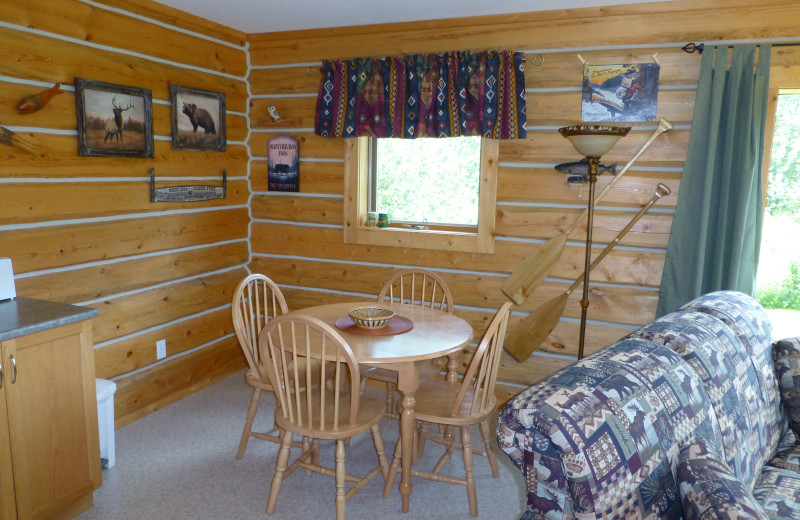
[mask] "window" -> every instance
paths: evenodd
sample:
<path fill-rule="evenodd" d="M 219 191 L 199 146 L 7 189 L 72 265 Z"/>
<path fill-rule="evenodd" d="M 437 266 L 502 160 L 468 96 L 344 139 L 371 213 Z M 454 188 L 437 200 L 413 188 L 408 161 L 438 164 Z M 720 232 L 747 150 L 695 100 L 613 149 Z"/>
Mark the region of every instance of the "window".
<path fill-rule="evenodd" d="M 371 189 L 370 177 L 372 168 L 377 166 L 376 151 L 380 148 L 376 139 L 363 137 L 345 140 L 345 153 L 344 242 L 348 243 L 470 252 L 493 253 L 496 204 L 496 189 L 498 140 L 480 139 L 479 170 L 476 221 L 457 223 L 451 218 L 457 211 L 452 209 L 460 204 L 453 204 L 452 195 L 445 195 L 439 190 L 432 190 L 436 204 L 425 206 L 424 215 L 407 215 L 404 200 L 402 214 L 395 209 L 401 207 L 399 198 L 388 199 L 389 211 L 393 219 L 411 223 L 424 223 L 430 229 L 415 229 L 396 223 L 388 228 L 366 228 L 366 214 L 374 208 L 383 212 L 378 198 L 377 189 Z M 426 141 L 425 146 L 441 147 L 446 140 L 430 138 L 414 141 Z M 452 177 L 448 175 L 442 177 L 445 183 Z M 446 155 L 442 152 L 429 155 Z M 430 202 L 432 197 L 427 197 L 426 204 Z M 401 165 L 396 171 L 403 171 Z M 391 153 L 384 149 L 384 154 Z M 414 162 L 410 167 L 415 169 Z M 453 138 L 459 140 L 468 138 Z"/>
<path fill-rule="evenodd" d="M 790 238 L 800 236 L 800 140 L 797 136 L 800 131 L 800 90 L 781 90 L 777 98 L 771 152 L 769 160 L 769 180 L 767 185 L 762 238 L 756 287 L 756 298 L 769 313 L 778 337 L 784 337 L 794 328 L 800 315 L 800 242 Z"/>
<path fill-rule="evenodd" d="M 370 211 L 389 213 L 392 221 L 407 224 L 447 224 L 476 226 L 478 222 L 479 202 L 481 137 L 456 137 L 431 139 L 397 139 L 387 138 L 374 140 L 373 164 L 370 173 Z"/>

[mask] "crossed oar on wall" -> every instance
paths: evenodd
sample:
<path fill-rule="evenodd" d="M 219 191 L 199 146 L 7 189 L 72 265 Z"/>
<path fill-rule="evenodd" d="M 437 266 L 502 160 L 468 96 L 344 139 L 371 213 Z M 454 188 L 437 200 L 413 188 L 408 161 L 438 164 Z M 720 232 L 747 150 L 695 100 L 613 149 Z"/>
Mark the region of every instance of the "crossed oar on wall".
<path fill-rule="evenodd" d="M 556 264 L 564 250 L 568 236 L 588 214 L 588 207 L 564 233 L 547 241 L 521 263 L 509 277 L 501 288 L 507 297 L 519 305 L 537 288 Z M 583 273 L 563 294 L 546 302 L 524 319 L 507 338 L 504 345 L 505 350 L 518 361 L 525 361 L 530 355 L 542 343 L 557 324 L 566 306 L 568 296 L 583 280 Z M 651 198 L 592 263 L 589 268 L 590 272 L 614 247 L 642 216 L 663 196 L 672 192 L 665 184 L 659 184 Z M 603 198 L 637 159 L 659 135 L 672 128 L 672 124 L 662 118 L 656 130 L 635 155 L 598 195 L 595 199 L 595 204 Z"/>

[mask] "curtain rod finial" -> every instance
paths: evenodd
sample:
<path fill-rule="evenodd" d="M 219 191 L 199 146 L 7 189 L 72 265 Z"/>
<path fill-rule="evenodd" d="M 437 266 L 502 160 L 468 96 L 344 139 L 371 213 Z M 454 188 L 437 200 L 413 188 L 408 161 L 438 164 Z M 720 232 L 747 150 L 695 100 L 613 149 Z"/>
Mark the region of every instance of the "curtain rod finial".
<path fill-rule="evenodd" d="M 682 47 L 683 52 L 692 53 L 697 52 L 698 54 L 702 54 L 704 49 L 704 43 L 697 44 L 693 43 L 688 43 Z"/>

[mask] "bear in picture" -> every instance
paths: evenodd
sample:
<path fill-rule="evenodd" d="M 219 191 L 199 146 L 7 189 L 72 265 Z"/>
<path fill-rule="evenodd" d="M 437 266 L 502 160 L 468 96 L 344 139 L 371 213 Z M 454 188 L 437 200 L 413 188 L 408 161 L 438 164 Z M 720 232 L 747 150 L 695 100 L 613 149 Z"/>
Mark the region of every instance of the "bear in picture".
<path fill-rule="evenodd" d="M 197 132 L 198 126 L 204 129 L 206 134 L 216 134 L 216 131 L 214 121 L 210 113 L 205 108 L 198 108 L 196 104 L 191 104 L 183 102 L 183 114 L 187 115 L 193 127 L 193 132 Z"/>
<path fill-rule="evenodd" d="M 225 102 L 225 94 L 175 85 L 170 85 L 172 112 L 172 146 L 173 150 L 225 151 L 226 147 Z"/>

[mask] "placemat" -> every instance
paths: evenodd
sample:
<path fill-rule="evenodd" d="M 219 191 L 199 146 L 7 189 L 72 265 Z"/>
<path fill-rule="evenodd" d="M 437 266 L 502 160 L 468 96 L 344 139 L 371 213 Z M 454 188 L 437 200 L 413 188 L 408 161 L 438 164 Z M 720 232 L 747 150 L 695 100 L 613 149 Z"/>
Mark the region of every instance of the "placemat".
<path fill-rule="evenodd" d="M 358 335 L 371 336 L 385 336 L 398 334 L 406 332 L 413 328 L 413 322 L 409 319 L 403 316 L 395 315 L 384 328 L 372 329 L 366 329 L 357 326 L 349 316 L 344 316 L 338 319 L 335 324 L 337 328 L 345 332 Z"/>

